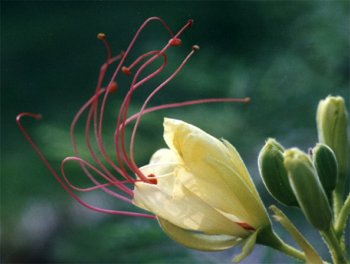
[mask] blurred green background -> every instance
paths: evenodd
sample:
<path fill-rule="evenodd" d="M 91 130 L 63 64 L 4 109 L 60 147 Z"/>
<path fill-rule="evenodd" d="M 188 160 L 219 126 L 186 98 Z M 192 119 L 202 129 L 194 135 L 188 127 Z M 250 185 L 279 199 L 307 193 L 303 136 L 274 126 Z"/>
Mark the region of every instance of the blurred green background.
<path fill-rule="evenodd" d="M 95 37 L 98 32 L 106 32 L 114 54 L 125 49 L 140 24 L 149 16 L 161 16 L 175 32 L 190 18 L 194 19 L 194 26 L 182 36 L 183 44 L 180 48 L 172 49 L 169 54 L 169 69 L 134 96 L 131 108 L 136 111 L 152 87 L 164 79 L 190 50 L 194 43 L 202 48 L 190 61 L 183 70 L 150 104 L 155 104 L 210 97 L 251 97 L 250 104 L 210 104 L 163 111 L 146 115 L 141 124 L 136 143 L 136 159 L 140 165 L 145 164 L 154 150 L 165 145 L 162 138 L 162 118 L 166 116 L 181 119 L 194 124 L 216 136 L 226 138 L 238 149 L 246 163 L 266 205 L 274 203 L 262 186 L 257 170 L 256 160 L 259 151 L 267 137 L 274 137 L 286 147 L 297 146 L 306 150 L 317 142 L 315 123 L 315 112 L 318 101 L 330 94 L 344 96 L 349 103 L 349 1 L 178 1 L 155 2 L 89 1 L 43 1 L 13 2 L 1 1 L 1 263 L 103 262 L 124 263 L 231 263 L 231 257 L 240 251 L 236 248 L 219 253 L 205 253 L 188 250 L 170 240 L 163 234 L 155 221 L 135 218 L 100 214 L 88 211 L 71 199 L 48 172 L 17 128 L 14 117 L 22 111 L 42 113 L 44 117 L 40 122 L 25 120 L 25 125 L 45 154 L 58 170 L 61 159 L 72 154 L 68 131 L 70 122 L 78 109 L 92 94 L 97 79 L 99 67 L 105 60 L 105 48 Z M 133 53 L 134 58 L 143 52 L 160 47 L 169 39 L 157 23 L 152 23 L 142 35 Z M 277 252 L 258 246 L 256 250 L 242 263 L 294 263 L 290 259 Z M 297 210 L 285 210 L 328 261 L 329 257 L 320 238 L 305 221 Z M 127 78 L 120 80 L 120 95 L 114 94 L 106 113 L 105 134 L 110 139 L 121 94 L 126 91 Z M 127 205 L 98 193 L 83 194 L 84 199 L 108 208 L 127 209 Z M 70 175 L 76 182 L 84 177 L 77 166 L 71 166 Z M 293 243 L 277 224 L 277 231 L 289 242 Z M 106 144 L 112 152 L 113 144 Z"/>

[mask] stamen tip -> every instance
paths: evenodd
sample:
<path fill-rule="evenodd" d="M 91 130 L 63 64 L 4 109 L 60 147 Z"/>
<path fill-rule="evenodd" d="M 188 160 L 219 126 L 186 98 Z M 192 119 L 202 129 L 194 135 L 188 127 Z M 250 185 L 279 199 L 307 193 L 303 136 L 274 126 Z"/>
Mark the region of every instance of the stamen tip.
<path fill-rule="evenodd" d="M 121 69 L 122 72 L 126 75 L 131 75 L 131 72 L 129 68 L 125 66 L 124 65 Z"/>
<path fill-rule="evenodd" d="M 251 98 L 249 97 L 245 97 L 244 99 L 243 97 L 243 102 L 247 102 L 246 103 L 250 102 Z"/>
<path fill-rule="evenodd" d="M 26 112 L 23 112 L 19 114 L 16 117 L 16 121 L 19 122 L 20 122 L 20 121 L 22 117 L 26 117 L 27 116 L 35 119 L 38 120 L 42 118 L 42 114 L 38 114 Z"/>
<path fill-rule="evenodd" d="M 169 40 L 169 44 L 172 46 L 176 46 L 176 47 L 181 45 L 182 43 L 181 39 L 180 39 L 176 37 L 173 38 Z"/>
<path fill-rule="evenodd" d="M 192 48 L 193 51 L 197 51 L 200 50 L 200 46 L 196 45 L 193 45 Z"/>
<path fill-rule="evenodd" d="M 98 33 L 97 35 L 97 39 L 98 39 L 102 40 L 106 38 L 106 37 L 105 33 Z"/>
<path fill-rule="evenodd" d="M 117 83 L 116 82 L 112 82 L 108 87 L 108 93 L 112 93 L 117 91 L 118 87 Z"/>

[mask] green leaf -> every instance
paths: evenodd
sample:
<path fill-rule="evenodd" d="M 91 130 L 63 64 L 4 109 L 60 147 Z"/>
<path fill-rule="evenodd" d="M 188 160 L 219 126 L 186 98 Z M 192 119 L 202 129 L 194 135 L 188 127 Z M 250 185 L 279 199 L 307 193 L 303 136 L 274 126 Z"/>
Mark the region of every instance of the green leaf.
<path fill-rule="evenodd" d="M 317 264 L 321 264 L 323 263 L 321 258 L 319 255 L 312 246 L 302 235 L 284 213 L 275 206 L 271 205 L 270 208 L 274 213 L 274 219 L 282 225 L 288 232 L 302 249 L 305 253 L 307 263 Z"/>

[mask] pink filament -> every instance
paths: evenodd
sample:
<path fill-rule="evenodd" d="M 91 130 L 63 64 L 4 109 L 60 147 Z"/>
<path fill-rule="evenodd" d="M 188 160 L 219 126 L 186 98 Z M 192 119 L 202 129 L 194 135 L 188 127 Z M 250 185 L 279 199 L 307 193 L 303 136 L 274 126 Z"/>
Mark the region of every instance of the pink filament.
<path fill-rule="evenodd" d="M 36 114 L 24 112 L 24 113 L 19 114 L 16 119 L 16 120 L 21 131 L 24 135 L 27 140 L 38 155 L 45 165 L 56 179 L 67 192 L 67 193 L 83 206 L 89 209 L 94 211 L 103 213 L 112 214 L 124 215 L 141 217 L 150 218 L 155 218 L 155 216 L 151 215 L 133 212 L 113 210 L 99 208 L 89 204 L 80 199 L 62 180 L 49 163 L 39 149 L 32 140 L 31 138 L 21 123 L 21 121 L 22 117 L 26 116 L 31 117 L 35 119 L 40 119 L 41 115 L 40 114 Z"/>
<path fill-rule="evenodd" d="M 147 113 L 169 108 L 173 108 L 203 103 L 226 102 L 246 102 L 250 99 L 224 98 L 215 98 L 194 100 L 160 105 L 151 107 L 147 107 L 150 100 L 169 82 L 180 72 L 198 47 L 194 48 L 170 76 L 150 92 L 139 111 L 128 117 L 129 106 L 135 91 L 161 73 L 167 64 L 166 51 L 173 46 L 179 46 L 182 41 L 178 38 L 181 33 L 192 25 L 193 21 L 189 20 L 175 35 L 163 20 L 157 17 L 151 17 L 142 24 L 135 34 L 125 52 L 112 57 L 110 47 L 103 34 L 99 34 L 98 38 L 102 40 L 106 48 L 107 56 L 105 63 L 101 66 L 94 95 L 80 109 L 73 118 L 70 128 L 70 135 L 75 157 L 66 157 L 61 164 L 61 178 L 55 171 L 35 144 L 21 123 L 21 118 L 25 116 L 40 119 L 40 115 L 29 113 L 22 113 L 17 116 L 17 122 L 21 131 L 50 172 L 68 193 L 82 205 L 92 210 L 105 213 L 134 216 L 149 218 L 156 218 L 152 215 L 134 212 L 105 209 L 96 207 L 81 200 L 73 191 L 85 192 L 101 190 L 105 193 L 128 203 L 132 203 L 133 191 L 128 187 L 138 181 L 156 184 L 157 180 L 144 175 L 136 164 L 134 158 L 134 146 L 136 133 L 142 116 Z M 104 146 L 102 134 L 104 114 L 107 101 L 110 93 L 117 88 L 116 77 L 120 71 L 131 75 L 131 70 L 137 67 L 132 78 L 131 83 L 119 109 L 113 138 L 115 145 L 117 165 L 108 154 Z M 141 55 L 127 67 L 123 65 L 140 34 L 147 25 L 154 20 L 160 22 L 170 36 L 170 40 L 166 43 L 162 49 L 150 51 Z M 92 165 L 81 157 L 74 136 L 75 128 L 82 116 L 87 110 L 87 116 L 85 122 L 85 143 L 90 154 L 97 166 Z M 93 183 L 92 187 L 82 188 L 71 183 L 65 172 L 65 165 L 69 162 L 77 162 L 89 180 Z M 140 77 L 144 70 L 159 58 L 163 59 L 162 64 L 151 73 L 141 79 Z M 109 66 L 119 61 L 106 88 L 102 88 L 102 84 Z M 131 121 L 135 121 L 128 148 L 128 153 L 125 142 L 125 128 Z M 91 125 L 92 127 L 95 141 L 99 153 L 95 153 L 91 144 L 90 135 Z M 117 177 L 103 164 L 99 157 L 102 157 L 119 176 Z M 118 191 L 112 191 L 111 187 L 116 187 Z M 134 175 L 128 175 L 130 170 Z"/>

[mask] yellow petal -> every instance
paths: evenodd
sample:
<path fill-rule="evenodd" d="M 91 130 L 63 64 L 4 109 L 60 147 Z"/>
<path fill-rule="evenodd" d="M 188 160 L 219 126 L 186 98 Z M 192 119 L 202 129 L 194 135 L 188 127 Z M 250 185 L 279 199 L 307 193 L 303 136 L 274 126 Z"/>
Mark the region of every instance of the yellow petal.
<path fill-rule="evenodd" d="M 175 182 L 175 177 L 167 177 L 171 174 L 173 175 L 175 169 L 179 165 L 180 161 L 177 155 L 172 150 L 163 148 L 165 149 L 160 149 L 153 154 L 148 165 L 144 166 L 140 168 L 141 172 L 146 176 L 153 174 L 157 179 L 157 184 L 159 188 L 163 189 L 163 191 L 170 194 L 173 190 Z"/>
<path fill-rule="evenodd" d="M 254 183 L 253 183 L 248 171 L 241 157 L 238 152 L 228 141 L 224 140 L 223 141 L 229 152 L 230 160 L 232 163 L 232 170 L 236 171 L 238 175 L 240 175 L 242 178 L 246 183 L 249 186 L 253 189 L 255 190 L 255 188 Z"/>
<path fill-rule="evenodd" d="M 169 148 L 176 152 L 183 159 L 186 164 L 192 161 L 193 163 L 198 160 L 201 160 L 202 156 L 209 152 L 212 156 L 221 157 L 225 159 L 229 159 L 229 155 L 227 150 L 223 143 L 214 137 L 208 134 L 196 127 L 182 121 L 173 119 L 165 118 L 164 121 L 164 138 Z M 187 146 L 186 143 L 190 143 L 192 145 Z M 196 143 L 195 147 L 192 146 Z"/>
<path fill-rule="evenodd" d="M 171 238 L 181 244 L 189 248 L 204 251 L 221 251 L 232 247 L 240 243 L 242 239 L 238 237 L 229 236 L 225 235 L 208 235 L 201 233 L 193 231 L 186 230 L 174 225 L 168 221 L 164 219 L 158 217 L 159 224 L 165 233 Z"/>
<path fill-rule="evenodd" d="M 192 193 L 182 186 L 183 185 L 175 180 L 174 188 L 173 192 L 170 193 L 159 187 L 158 185 L 141 182 L 136 182 L 135 185 L 133 203 L 139 207 L 154 213 L 156 215 L 167 220 L 178 227 L 189 230 L 198 231 L 208 234 L 222 234 L 245 237 L 250 233 L 234 222 L 230 220 L 210 206 L 204 202 L 197 196 Z M 174 178 L 173 174 L 167 178 Z"/>
<path fill-rule="evenodd" d="M 227 143 L 225 144 L 196 127 L 178 120 L 169 119 L 165 119 L 164 124 L 164 137 L 169 147 L 178 153 L 179 157 L 183 160 L 184 167 L 177 167 L 176 175 L 187 188 L 213 207 L 220 211 L 233 216 L 241 221 L 249 224 L 256 228 L 269 223 L 266 212 L 242 160 L 237 152 L 232 146 Z"/>

